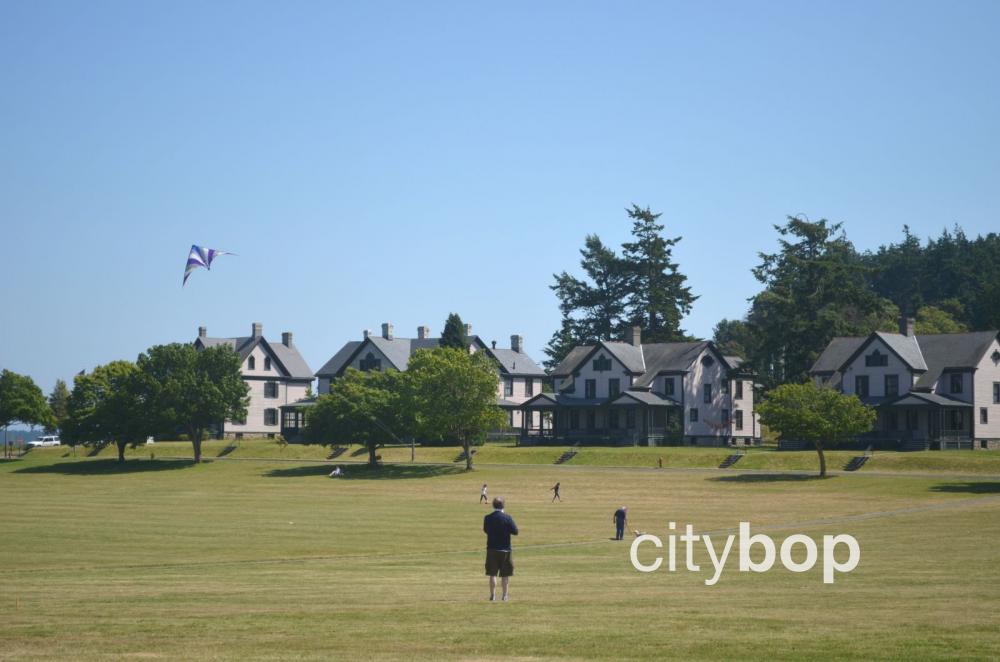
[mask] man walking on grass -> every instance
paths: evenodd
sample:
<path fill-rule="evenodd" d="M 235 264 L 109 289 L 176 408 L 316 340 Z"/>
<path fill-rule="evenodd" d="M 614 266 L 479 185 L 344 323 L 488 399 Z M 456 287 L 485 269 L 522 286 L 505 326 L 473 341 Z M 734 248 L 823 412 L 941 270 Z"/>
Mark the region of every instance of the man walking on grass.
<path fill-rule="evenodd" d="M 623 506 L 614 512 L 613 519 L 615 523 L 616 531 L 615 540 L 621 540 L 623 539 L 627 518 L 627 507 L 623 505 Z"/>
<path fill-rule="evenodd" d="M 502 587 L 502 601 L 508 601 L 509 580 L 513 573 L 511 542 L 510 535 L 518 535 L 518 529 L 512 517 L 504 512 L 504 499 L 498 496 L 494 498 L 492 504 L 495 511 L 484 517 L 483 530 L 487 537 L 487 546 L 485 566 L 486 573 L 489 578 L 490 601 L 496 601 L 496 577 L 500 575 Z"/>

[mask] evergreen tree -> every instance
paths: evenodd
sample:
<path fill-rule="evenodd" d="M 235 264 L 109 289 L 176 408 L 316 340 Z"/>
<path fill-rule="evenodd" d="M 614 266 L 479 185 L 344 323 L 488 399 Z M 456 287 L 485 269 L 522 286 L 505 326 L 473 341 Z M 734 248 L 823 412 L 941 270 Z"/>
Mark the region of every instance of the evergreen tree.
<path fill-rule="evenodd" d="M 69 390 L 65 381 L 61 379 L 57 379 L 56 383 L 48 398 L 48 402 L 53 416 L 53 429 L 57 429 L 61 431 L 68 412 L 67 408 L 70 394 Z"/>
<path fill-rule="evenodd" d="M 790 216 L 785 226 L 774 226 L 781 237 L 779 253 L 760 255 L 762 262 L 752 273 L 766 288 L 753 298 L 748 319 L 757 340 L 750 357 L 753 366 L 768 387 L 805 380 L 812 364 L 834 336 L 866 335 L 875 330 L 895 331 L 898 309 L 892 303 L 876 294 L 869 285 L 870 269 L 864 265 L 838 224 L 831 224 L 824 219 L 816 223 Z"/>
<path fill-rule="evenodd" d="M 633 223 L 632 235 L 635 241 L 623 243 L 623 261 L 627 275 L 628 293 L 627 305 L 630 325 L 642 326 L 644 339 L 650 342 L 669 342 L 686 340 L 687 336 L 680 327 L 681 318 L 690 312 L 693 302 L 697 299 L 686 284 L 686 277 L 678 271 L 678 264 L 672 261 L 672 249 L 682 237 L 667 238 L 663 235 L 664 225 L 657 222 L 661 215 L 634 205 L 627 212 Z"/>
<path fill-rule="evenodd" d="M 448 317 L 441 335 L 440 342 L 440 347 L 448 347 L 468 350 L 469 344 L 469 339 L 466 333 L 466 327 L 460 316 L 456 313 L 451 313 Z"/>

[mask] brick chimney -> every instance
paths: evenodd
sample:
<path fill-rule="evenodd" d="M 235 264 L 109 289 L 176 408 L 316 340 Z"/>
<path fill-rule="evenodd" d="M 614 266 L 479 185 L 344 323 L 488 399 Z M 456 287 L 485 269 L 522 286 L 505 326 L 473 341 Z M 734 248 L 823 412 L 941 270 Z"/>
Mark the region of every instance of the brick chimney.
<path fill-rule="evenodd" d="M 199 326 L 198 329 L 198 336 L 199 338 L 203 338 L 207 337 L 207 328 L 204 326 Z"/>
<path fill-rule="evenodd" d="M 899 317 L 899 334 L 906 336 L 914 336 L 915 319 L 904 315 Z"/>
<path fill-rule="evenodd" d="M 372 332 L 370 329 L 364 329 L 363 332 L 363 339 L 367 339 L 371 336 Z"/>
<path fill-rule="evenodd" d="M 641 326 L 633 326 L 629 335 L 629 340 L 630 344 L 636 347 L 641 347 Z"/>
<path fill-rule="evenodd" d="M 254 322 L 252 325 L 252 338 L 258 338 L 262 337 L 262 323 L 258 322 Z"/>
<path fill-rule="evenodd" d="M 292 332 L 287 331 L 282 333 L 282 344 L 287 347 L 292 347 L 293 341 L 293 336 Z"/>
<path fill-rule="evenodd" d="M 427 326 L 418 326 L 417 331 L 417 339 L 426 339 L 430 337 L 430 328 Z"/>
<path fill-rule="evenodd" d="M 386 322 L 381 325 L 382 331 L 382 337 L 387 340 L 393 340 L 393 326 L 391 322 Z"/>
<path fill-rule="evenodd" d="M 510 337 L 511 344 L 511 350 L 517 353 L 521 353 L 523 350 L 523 336 L 514 334 Z"/>

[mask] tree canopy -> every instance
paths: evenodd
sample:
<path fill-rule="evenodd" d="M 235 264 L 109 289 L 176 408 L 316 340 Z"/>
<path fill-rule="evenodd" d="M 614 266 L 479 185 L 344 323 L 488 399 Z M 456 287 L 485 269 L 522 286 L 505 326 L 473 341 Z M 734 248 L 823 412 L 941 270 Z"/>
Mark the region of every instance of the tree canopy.
<path fill-rule="evenodd" d="M 576 345 L 621 339 L 631 326 L 642 326 L 645 339 L 651 342 L 679 341 L 689 339 L 680 327 L 681 318 L 689 312 L 696 298 L 686 284 L 686 278 L 672 259 L 672 250 L 682 237 L 667 238 L 663 234 L 665 226 L 658 221 L 660 215 L 634 205 L 625 211 L 632 222 L 632 241 L 623 244 L 621 254 L 604 244 L 597 234 L 587 234 L 581 254 L 580 266 L 583 272 L 582 279 L 565 271 L 553 275 L 555 283 L 550 286 L 558 298 L 561 315 L 560 329 L 553 334 L 546 349 L 548 367 L 554 366 Z"/>
<path fill-rule="evenodd" d="M 53 416 L 52 429 L 61 431 L 68 412 L 68 401 L 70 393 L 65 381 L 58 378 L 48 398 L 48 403 Z"/>
<path fill-rule="evenodd" d="M 48 403 L 42 391 L 29 376 L 21 375 L 4 368 L 0 373 L 0 426 L 7 427 L 15 421 L 33 426 L 37 425 L 51 427 L 54 423 L 54 418 Z"/>
<path fill-rule="evenodd" d="M 756 407 L 762 423 L 777 431 L 782 439 L 811 442 L 818 453 L 821 477 L 826 477 L 826 465 L 824 449 L 843 443 L 871 430 L 877 417 L 874 408 L 865 405 L 854 395 L 842 394 L 830 388 L 816 386 L 812 381 L 800 384 L 784 384 L 768 392 Z"/>
<path fill-rule="evenodd" d="M 456 313 L 451 313 L 446 320 L 444 328 L 441 334 L 440 343 L 440 347 L 448 347 L 467 350 L 469 346 L 469 339 L 466 333 L 466 327 L 460 316 Z"/>
<path fill-rule="evenodd" d="M 152 347 L 139 356 L 137 363 L 141 376 L 141 386 L 150 419 L 156 429 L 180 428 L 189 436 L 193 446 L 195 461 L 201 462 L 201 444 L 208 430 L 222 425 L 225 420 L 244 420 L 247 412 L 249 386 L 243 381 L 240 370 L 241 360 L 239 355 L 228 346 L 222 345 L 199 350 L 184 342 Z"/>
<path fill-rule="evenodd" d="M 496 403 L 499 378 L 495 364 L 484 352 L 472 353 L 452 348 L 440 348 L 432 350 L 417 350 L 408 363 L 406 409 L 412 413 L 416 432 L 425 439 L 455 440 L 461 442 L 465 453 L 467 470 L 473 467 L 471 449 L 472 442 L 484 439 L 489 431 L 502 428 L 506 425 L 506 417 Z"/>
<path fill-rule="evenodd" d="M 118 451 L 118 461 L 123 464 L 125 448 L 142 440 L 151 430 L 144 393 L 136 364 L 120 360 L 96 367 L 91 373 L 76 376 L 73 389 L 68 399 L 63 434 L 71 444 L 84 443 L 114 443 Z"/>
<path fill-rule="evenodd" d="M 399 440 L 409 432 L 402 400 L 406 374 L 394 370 L 362 372 L 348 367 L 344 375 L 332 381 L 329 392 L 318 397 L 315 405 L 308 411 L 306 436 L 312 441 L 322 443 L 361 443 L 367 447 L 369 454 L 369 466 L 377 466 L 377 446 Z"/>

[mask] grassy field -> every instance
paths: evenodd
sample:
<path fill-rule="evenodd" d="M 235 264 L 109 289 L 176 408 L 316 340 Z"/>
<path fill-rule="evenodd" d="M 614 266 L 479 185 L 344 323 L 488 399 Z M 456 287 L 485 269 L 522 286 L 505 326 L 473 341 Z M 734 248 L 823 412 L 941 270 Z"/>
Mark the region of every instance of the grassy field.
<path fill-rule="evenodd" d="M 996 610 L 1000 600 L 1000 569 L 995 552 L 1000 535 L 1000 477 L 990 474 L 991 453 L 976 453 L 980 477 L 905 475 L 935 460 L 898 462 L 899 475 L 839 475 L 825 480 L 763 471 L 638 471 L 661 453 L 668 467 L 710 466 L 719 451 L 696 449 L 586 449 L 566 467 L 549 464 L 563 449 L 485 448 L 477 457 L 484 466 L 469 474 L 454 466 L 394 463 L 376 472 L 348 462 L 345 480 L 327 478 L 329 449 L 248 442 L 234 448 L 212 442 L 205 454 L 233 459 L 273 453 L 271 459 L 193 464 L 168 457 L 190 455 L 187 444 L 161 444 L 129 451 L 133 459 L 119 468 L 107 450 L 94 457 L 51 448 L 0 464 L 0 659 L 58 658 L 275 659 L 636 659 L 995 658 L 1000 655 Z M 861 566 L 824 586 L 820 568 L 796 575 L 779 566 L 767 574 L 739 573 L 733 553 L 717 586 L 705 586 L 710 561 L 698 546 L 702 572 L 636 572 L 628 562 L 628 542 L 612 542 L 611 512 L 621 504 L 629 505 L 633 525 L 665 538 L 667 519 L 722 535 L 743 520 L 775 537 L 848 533 L 860 540 Z M 511 603 L 486 602 L 479 485 L 505 496 L 522 532 L 516 541 Z M 742 462 L 794 468 L 793 454 L 753 451 Z M 418 449 L 418 461 L 451 462 L 458 453 L 453 449 Z M 409 449 L 385 449 L 383 458 L 393 460 L 409 460 Z M 553 505 L 548 487 L 560 480 L 564 501 Z M 815 469 L 815 454 L 801 454 L 806 469 Z"/>
<path fill-rule="evenodd" d="M 591 466 L 655 468 L 661 459 L 665 468 L 716 468 L 734 450 L 723 448 L 670 447 L 584 447 L 565 466 Z M 944 472 L 968 474 L 1000 474 L 1000 452 L 927 451 L 909 453 L 877 452 L 859 472 Z M 203 444 L 205 458 L 303 460 L 324 461 L 331 455 L 331 448 L 318 445 L 288 444 L 283 446 L 272 440 L 252 439 L 237 442 L 210 441 Z M 818 471 L 818 460 L 815 451 L 780 452 L 773 448 L 752 448 L 733 470 L 798 471 Z M 552 464 L 570 447 L 516 447 L 511 444 L 491 444 L 477 449 L 474 459 L 478 464 Z M 187 442 L 161 442 L 126 450 L 129 458 L 192 457 L 191 445 Z M 115 458 L 117 450 L 109 445 L 91 456 L 92 450 L 61 448 L 37 449 L 31 452 L 36 457 L 75 459 L 86 457 Z M 425 463 L 455 463 L 460 455 L 460 449 L 453 447 L 416 447 L 415 461 Z M 407 446 L 380 448 L 379 453 L 387 463 L 403 463 L 411 460 L 411 449 Z M 859 452 L 851 451 L 826 451 L 828 467 L 831 471 L 841 470 Z M 367 450 L 353 445 L 335 459 L 339 463 L 363 462 L 367 461 Z"/>

